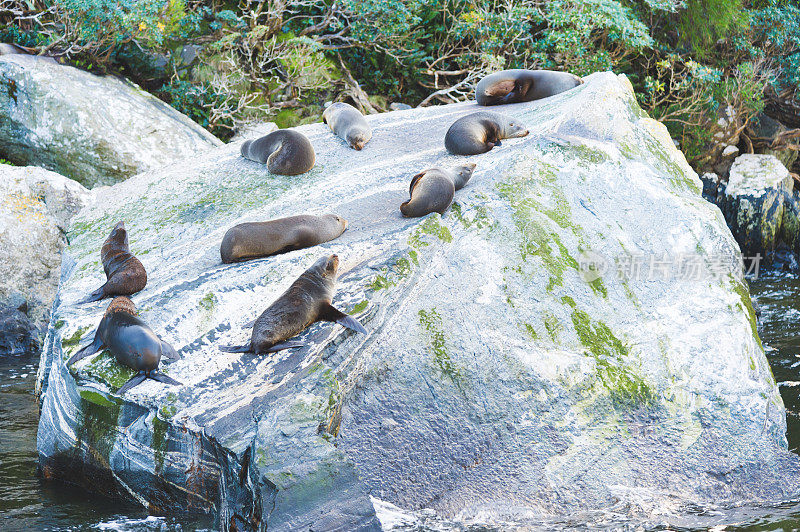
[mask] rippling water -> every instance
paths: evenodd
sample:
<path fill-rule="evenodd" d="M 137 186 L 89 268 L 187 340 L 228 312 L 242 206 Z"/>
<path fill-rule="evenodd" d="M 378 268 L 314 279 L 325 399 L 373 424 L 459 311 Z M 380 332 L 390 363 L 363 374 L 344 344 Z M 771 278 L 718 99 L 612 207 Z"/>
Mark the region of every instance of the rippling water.
<path fill-rule="evenodd" d="M 0 531 L 98 531 L 191 531 L 213 528 L 210 520 L 152 517 L 140 506 L 104 498 L 64 484 L 42 482 L 36 476 L 36 431 L 38 414 L 34 396 L 36 365 L 32 360 L 0 357 Z M 686 508 L 679 519 L 671 518 L 669 525 L 656 521 L 635 523 L 627 519 L 623 508 L 577 515 L 561 519 L 521 519 L 511 523 L 459 522 L 441 519 L 430 511 L 408 512 L 374 499 L 382 523 L 393 531 L 468 532 L 499 530 L 710 530 L 800 530 L 800 501 L 766 506 L 744 505 L 732 508 Z M 790 448 L 797 453 L 800 449 L 800 314 L 800 277 L 773 272 L 751 281 L 751 293 L 760 310 L 760 334 L 787 410 L 788 438 Z"/>
<path fill-rule="evenodd" d="M 40 481 L 36 475 L 36 436 L 38 412 L 34 394 L 36 375 L 36 361 L 0 355 L 0 531 L 91 531 L 103 530 L 126 531 L 186 531 L 209 527 L 210 523 L 196 520 L 150 517 L 141 506 L 104 498 L 65 484 Z"/>

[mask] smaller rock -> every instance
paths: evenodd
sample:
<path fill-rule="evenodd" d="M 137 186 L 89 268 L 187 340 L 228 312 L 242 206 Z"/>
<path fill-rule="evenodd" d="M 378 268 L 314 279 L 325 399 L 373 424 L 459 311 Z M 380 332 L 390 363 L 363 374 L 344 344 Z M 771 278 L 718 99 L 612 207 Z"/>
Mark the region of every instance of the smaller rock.
<path fill-rule="evenodd" d="M 183 46 L 180 52 L 180 58 L 183 66 L 190 66 L 196 61 L 199 56 L 202 47 L 192 44 L 188 44 Z"/>
<path fill-rule="evenodd" d="M 22 356 L 33 356 L 38 354 L 41 347 L 39 340 L 39 331 L 35 324 L 22 312 L 18 309 L 10 306 L 0 306 L 0 356 L 9 355 Z"/>
<path fill-rule="evenodd" d="M 736 158 L 730 170 L 722 211 L 729 226 L 745 257 L 752 257 L 759 254 L 763 257 L 772 252 L 778 243 L 784 210 L 785 197 L 792 191 L 793 181 L 787 169 L 776 157 L 768 155 L 744 154 Z"/>
<path fill-rule="evenodd" d="M 703 185 L 703 189 L 702 194 L 703 198 L 712 203 L 715 203 L 717 198 L 719 182 L 719 176 L 714 173 L 705 173 L 701 178 Z"/>
<path fill-rule="evenodd" d="M 773 148 L 774 143 L 783 134 L 790 130 L 780 122 L 761 112 L 753 121 L 748 124 L 747 131 L 752 140 L 755 151 L 761 154 L 772 155 L 778 158 L 787 168 L 791 168 L 798 156 L 797 150 L 787 147 L 782 147 Z"/>
<path fill-rule="evenodd" d="M 389 105 L 389 108 L 393 111 L 408 110 L 413 108 L 413 107 L 407 104 L 399 102 L 394 102 Z"/>
<path fill-rule="evenodd" d="M 727 145 L 722 151 L 713 167 L 715 173 L 724 178 L 727 178 L 731 167 L 733 163 L 738 156 L 740 152 L 738 147 L 734 145 Z"/>
<path fill-rule="evenodd" d="M 37 167 L 17 167 L 9 165 L 0 165 L 0 269 L 0 299 L 13 308 L 20 308 L 19 300 L 28 305 L 30 318 L 37 327 L 43 328 L 47 321 L 58 283 L 61 259 L 61 250 L 66 242 L 65 236 L 70 218 L 91 201 L 92 193 L 78 183 L 59 174 Z"/>

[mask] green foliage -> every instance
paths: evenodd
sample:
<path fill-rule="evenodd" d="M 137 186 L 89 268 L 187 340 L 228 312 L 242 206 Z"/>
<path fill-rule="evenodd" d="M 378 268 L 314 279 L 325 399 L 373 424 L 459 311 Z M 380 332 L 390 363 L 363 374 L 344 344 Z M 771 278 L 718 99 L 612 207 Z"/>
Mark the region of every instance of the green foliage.
<path fill-rule="evenodd" d="M 776 61 L 779 69 L 776 83 L 779 89 L 785 89 L 790 88 L 794 90 L 800 85 L 800 6 L 792 0 L 765 0 L 761 2 L 756 2 L 757 8 L 751 11 L 751 29 L 753 36 L 752 41 L 754 45 Z"/>
<path fill-rule="evenodd" d="M 199 124 L 222 138 L 228 138 L 233 134 L 230 125 L 230 120 L 215 120 L 212 114 L 212 109 L 222 100 L 222 96 L 205 84 L 199 83 L 192 83 L 182 80 L 175 80 L 160 88 L 160 96 L 172 106 Z"/>
<path fill-rule="evenodd" d="M 516 0 L 507 2 L 489 0 L 306 0 L 302 2 L 208 2 L 204 0 L 5 0 L 28 16 L 12 18 L 0 11 L 0 39 L 65 57 L 81 68 L 100 72 L 113 71 L 131 78 L 219 136 L 226 138 L 239 126 L 252 121 L 273 120 L 283 128 L 319 120 L 324 101 L 347 99 L 365 107 L 384 108 L 390 100 L 414 104 L 459 101 L 469 98 L 477 81 L 485 74 L 505 68 L 546 68 L 570 71 L 580 75 L 608 69 L 628 74 L 643 108 L 667 126 L 695 167 L 707 164 L 711 145 L 718 141 L 720 112 L 732 109 L 739 128 L 764 107 L 764 88 L 771 83 L 785 96 L 795 96 L 800 83 L 800 5 L 794 0 Z M 201 48 L 199 61 L 190 67 L 181 62 L 182 44 L 195 43 Z"/>
<path fill-rule="evenodd" d="M 747 17 L 742 7 L 741 0 L 687 0 L 686 9 L 681 12 L 679 28 L 680 37 L 682 44 L 689 45 L 694 55 L 699 58 L 709 57 L 716 41 L 730 36 L 737 31 L 743 29 L 747 22 Z"/>

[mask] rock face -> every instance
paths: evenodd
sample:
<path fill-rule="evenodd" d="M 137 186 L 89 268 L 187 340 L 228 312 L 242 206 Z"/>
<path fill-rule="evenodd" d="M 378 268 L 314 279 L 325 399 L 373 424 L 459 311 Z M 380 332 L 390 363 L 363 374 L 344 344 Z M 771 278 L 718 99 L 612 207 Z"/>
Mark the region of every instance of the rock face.
<path fill-rule="evenodd" d="M 60 173 L 90 187 L 100 184 L 112 184 L 138 173 L 159 167 L 185 157 L 192 156 L 221 144 L 219 140 L 173 108 L 129 83 L 113 77 L 101 77 L 36 56 L 22 55 L 0 56 L 0 156 L 16 164 L 41 166 Z"/>
<path fill-rule="evenodd" d="M 318 162 L 310 173 L 294 177 L 270 175 L 264 166 L 239 158 L 239 145 L 221 147 L 195 159 L 138 176 L 104 191 L 72 224 L 59 295 L 41 362 L 38 386 L 42 405 L 37 445 L 43 474 L 135 498 L 155 511 L 213 511 L 224 530 L 374 529 L 379 526 L 370 497 L 410 510 L 429 508 L 444 516 L 535 523 L 540 517 L 611 508 L 636 520 L 668 522 L 686 505 L 785 499 L 800 494 L 800 463 L 787 449 L 784 406 L 761 347 L 737 247 L 718 209 L 702 199 L 700 182 L 661 125 L 641 112 L 626 78 L 605 73 L 589 76 L 583 86 L 542 101 L 510 105 L 496 109 L 523 122 L 532 134 L 471 158 L 447 155 L 442 139 L 453 121 L 478 109 L 474 102 L 367 116 L 375 135 L 364 151 L 350 150 L 321 123 L 298 128 L 314 143 Z M 79 307 L 75 303 L 104 279 L 97 252 L 111 225 L 124 219 L 132 248 L 148 270 L 148 288 L 133 297 L 145 322 L 179 350 L 183 360 L 163 366 L 182 388 L 148 381 L 119 398 L 114 392 L 132 373 L 103 353 L 67 369 L 64 361 L 89 339 L 109 301 Z M 336 252 L 342 261 L 334 304 L 359 318 L 369 332 L 362 336 L 329 323 L 316 324 L 300 336 L 306 347 L 261 357 L 221 353 L 218 345 L 246 343 L 250 333 L 241 326 L 258 316 L 315 258 Z M 344 216 L 350 227 L 340 238 L 317 247 L 239 264 L 221 265 L 218 248 L 225 231 L 236 223 L 326 211 Z M 404 220 L 398 212 L 413 174 L 435 165 L 456 165 L 468 160 L 477 164 L 475 174 L 446 215 Z"/>
<path fill-rule="evenodd" d="M 27 315 L 35 326 L 44 329 L 49 321 L 50 308 L 54 300 L 58 283 L 61 260 L 61 251 L 66 243 L 65 236 L 70 218 L 91 201 L 91 193 L 80 184 L 56 173 L 38 167 L 18 167 L 0 164 L 0 263 L 0 304 L 13 310 L 24 304 L 27 309 Z"/>
<path fill-rule="evenodd" d="M 793 180 L 785 166 L 775 157 L 770 155 L 744 154 L 736 158 L 731 168 L 727 185 L 725 189 L 722 209 L 729 226 L 744 255 L 750 258 L 758 254 L 764 256 L 772 252 L 780 241 L 781 225 L 787 198 L 792 192 Z"/>

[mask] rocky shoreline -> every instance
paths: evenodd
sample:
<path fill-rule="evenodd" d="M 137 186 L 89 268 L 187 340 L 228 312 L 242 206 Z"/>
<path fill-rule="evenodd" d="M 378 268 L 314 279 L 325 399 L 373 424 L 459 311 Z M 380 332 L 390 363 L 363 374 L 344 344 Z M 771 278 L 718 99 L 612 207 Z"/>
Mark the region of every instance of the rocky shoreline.
<path fill-rule="evenodd" d="M 478 157 L 476 173 L 448 214 L 402 220 L 397 209 L 407 194 L 408 178 L 421 168 L 459 159 L 446 154 L 441 139 L 453 120 L 475 110 L 473 102 L 368 116 L 375 137 L 361 153 L 346 149 L 322 123 L 300 127 L 317 150 L 317 167 L 300 178 L 269 175 L 262 166 L 239 158 L 239 141 L 224 146 L 207 137 L 184 152 L 167 143 L 150 144 L 161 161 L 112 186 L 91 189 L 45 169 L 0 165 L 5 210 L 0 212 L 0 247 L 7 251 L 7 279 L 18 278 L 1 296 L 9 346 L 30 353 L 36 330 L 46 329 L 36 389 L 41 405 L 38 447 L 42 475 L 137 501 L 154 513 L 195 512 L 213 514 L 222 529 L 379 528 L 372 496 L 407 510 L 429 508 L 446 517 L 489 515 L 499 521 L 524 513 L 561 515 L 626 503 L 632 520 L 688 503 L 784 500 L 800 496 L 800 460 L 786 449 L 784 408 L 759 340 L 739 258 L 796 245 L 798 209 L 791 174 L 773 154 L 733 156 L 725 179 L 695 175 L 662 126 L 641 112 L 626 77 L 598 72 L 578 88 L 543 101 L 506 106 L 529 125 L 531 134 Z M 134 298 L 143 315 L 183 356 L 164 370 L 186 385 L 176 390 L 145 382 L 123 398 L 114 392 L 130 376 L 105 353 L 70 370 L 64 363 L 89 337 L 106 305 L 77 305 L 102 277 L 98 248 L 114 223 L 123 219 L 129 228 L 131 247 L 146 267 L 152 281 Z M 240 329 L 321 253 L 337 252 L 343 260 L 338 305 L 358 316 L 371 333 L 363 338 L 329 325 L 316 325 L 301 337 L 308 347 L 273 357 L 222 354 L 217 345 L 243 339 Z M 223 233 L 235 223 L 333 209 L 352 223 L 340 240 L 241 265 L 220 265 L 218 247 Z M 589 255 L 614 263 L 638 257 L 698 257 L 701 276 L 644 276 L 583 267 Z M 24 270 L 24 260 L 40 244 L 42 269 Z M 2 56 L 0 72 L 18 72 L 20 58 Z M 10 97 L 13 74 L 0 76 L 0 100 Z M 191 132 L 184 116 L 165 128 Z M 10 139 L 7 117 L 0 119 L 0 139 Z M 126 155 L 106 153 L 112 167 Z M 84 173 L 77 164 L 64 174 Z"/>

